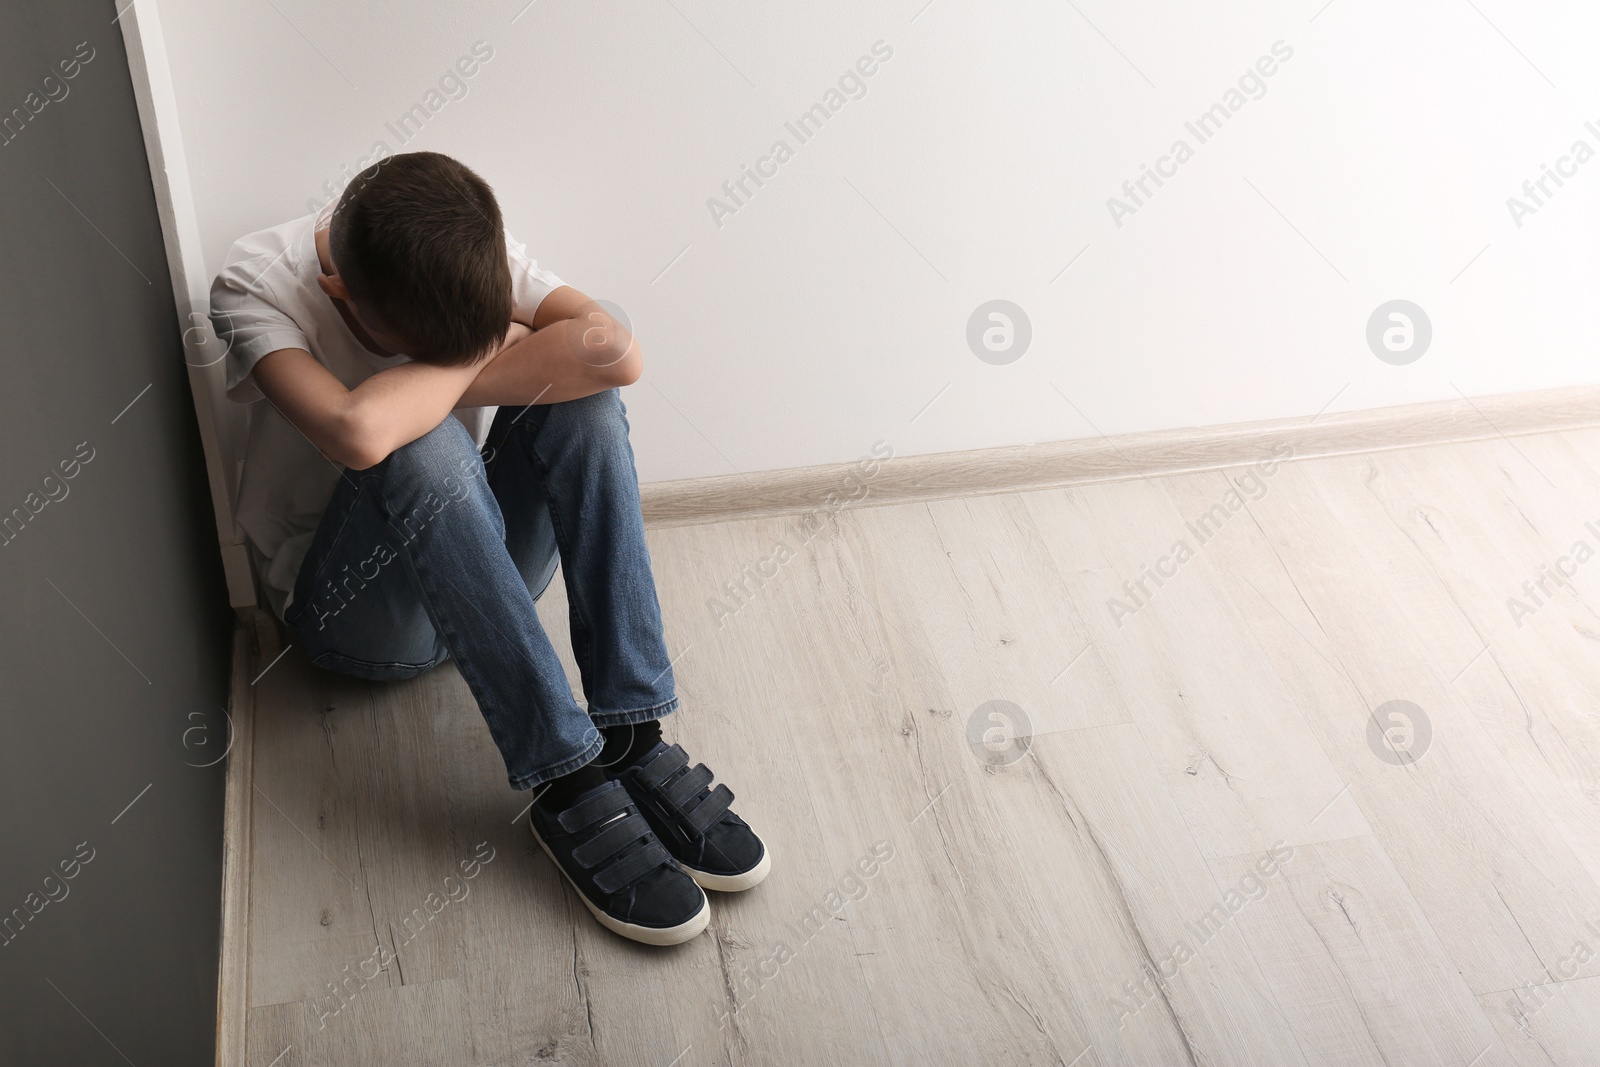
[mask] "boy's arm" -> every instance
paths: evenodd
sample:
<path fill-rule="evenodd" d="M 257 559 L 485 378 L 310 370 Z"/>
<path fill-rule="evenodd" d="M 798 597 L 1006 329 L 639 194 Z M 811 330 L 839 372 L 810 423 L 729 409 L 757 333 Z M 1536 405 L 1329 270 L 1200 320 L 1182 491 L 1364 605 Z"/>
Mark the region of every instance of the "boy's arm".
<path fill-rule="evenodd" d="M 576 399 L 637 382 L 642 368 L 642 353 L 631 333 L 588 296 L 569 286 L 561 286 L 544 298 L 532 319 L 533 333 L 513 342 L 488 362 L 460 397 L 456 407 L 503 405 L 551 404 Z"/>
<path fill-rule="evenodd" d="M 454 408 L 560 402 L 581 398 L 638 380 L 642 356 L 634 338 L 588 296 L 564 285 L 541 301 L 531 325 L 513 323 L 508 345 L 487 361 L 459 367 L 442 367 L 413 361 L 384 369 L 349 390 L 305 349 L 278 349 L 261 358 L 250 373 L 266 398 L 330 460 L 353 469 L 367 469 L 438 426 Z"/>
<path fill-rule="evenodd" d="M 276 350 L 261 358 L 251 373 L 266 399 L 331 461 L 362 471 L 382 461 L 394 450 L 427 434 L 447 417 L 485 364 L 446 368 L 411 361 L 380 371 L 350 390 L 306 350 L 293 348 Z"/>

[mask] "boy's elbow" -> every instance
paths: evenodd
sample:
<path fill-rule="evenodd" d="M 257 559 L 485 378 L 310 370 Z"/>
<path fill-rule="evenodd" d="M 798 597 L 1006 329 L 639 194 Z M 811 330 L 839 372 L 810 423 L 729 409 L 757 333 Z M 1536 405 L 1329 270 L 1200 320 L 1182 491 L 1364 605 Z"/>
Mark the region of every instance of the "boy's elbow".
<path fill-rule="evenodd" d="M 324 449 L 325 454 L 336 463 L 353 470 L 365 470 L 382 462 L 392 450 L 383 439 L 378 427 L 358 411 L 351 411 L 341 418 L 330 447 Z"/>
<path fill-rule="evenodd" d="M 341 443 L 336 450 L 324 451 L 330 460 L 350 470 L 362 471 L 377 465 L 387 458 L 388 452 L 369 444 L 357 443 Z"/>
<path fill-rule="evenodd" d="M 389 450 L 363 444 L 346 449 L 342 456 L 329 456 L 336 462 L 349 469 L 359 471 L 368 469 L 377 465 L 389 456 Z"/>
<path fill-rule="evenodd" d="M 642 351 L 636 339 L 631 337 L 628 349 L 610 368 L 612 384 L 618 387 L 632 385 L 642 377 Z"/>

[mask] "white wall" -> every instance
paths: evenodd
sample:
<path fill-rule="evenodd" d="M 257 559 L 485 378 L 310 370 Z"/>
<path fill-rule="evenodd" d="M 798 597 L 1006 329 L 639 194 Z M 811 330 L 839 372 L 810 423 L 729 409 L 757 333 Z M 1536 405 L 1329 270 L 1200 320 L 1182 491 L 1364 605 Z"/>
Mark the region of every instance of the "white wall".
<path fill-rule="evenodd" d="M 1600 11 L 1572 0 L 1530 7 L 1504 0 L 1230 2 L 1204 5 L 1085 0 L 987 5 L 960 0 L 754 5 L 719 0 L 543 1 L 491 3 L 160 0 L 210 269 L 236 235 L 303 213 L 324 183 L 374 150 L 434 149 L 461 157 L 496 185 L 511 227 L 535 257 L 581 289 L 624 306 L 647 350 L 647 379 L 627 392 L 645 481 L 851 460 L 882 438 L 903 455 L 1317 412 L 1596 381 L 1600 158 L 1586 164 L 1518 228 L 1505 201 L 1580 138 L 1600 151 L 1600 73 L 1593 61 Z M 785 128 L 881 39 L 894 57 L 734 215 L 715 224 L 706 201 L 779 138 L 798 144 Z M 1020 361 L 999 367 L 976 359 L 964 340 L 969 313 L 991 297 L 1015 301 L 1032 319 L 1033 345 Z M 1434 324 L 1432 348 L 1407 367 L 1380 362 L 1364 341 L 1369 313 L 1393 297 L 1421 304 Z M 480 39 L 494 56 L 407 146 L 386 128 Z M 1184 128 L 1281 39 L 1294 53 L 1207 144 Z M 1138 212 L 1115 225 L 1106 200 L 1183 137 L 1195 154 Z"/>

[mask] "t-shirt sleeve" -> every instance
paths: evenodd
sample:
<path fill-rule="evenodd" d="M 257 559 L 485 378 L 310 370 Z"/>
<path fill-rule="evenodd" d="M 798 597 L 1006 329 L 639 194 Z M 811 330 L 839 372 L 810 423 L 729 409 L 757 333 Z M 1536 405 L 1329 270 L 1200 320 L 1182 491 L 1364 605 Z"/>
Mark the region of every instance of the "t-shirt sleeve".
<path fill-rule="evenodd" d="M 292 318 L 279 307 L 270 285 L 261 276 L 271 265 L 270 257 L 263 255 L 229 264 L 218 274 L 210 289 L 210 319 L 224 350 L 225 390 L 229 398 L 239 403 L 250 403 L 263 398 L 250 375 L 256 363 L 270 352 L 288 348 L 312 350 L 309 340 Z"/>
<path fill-rule="evenodd" d="M 551 292 L 565 284 L 557 275 L 538 266 L 537 262 L 526 255 L 526 247 L 508 232 L 505 234 L 508 263 L 512 277 L 514 317 L 520 321 L 525 319 L 530 322 L 538 307 Z"/>

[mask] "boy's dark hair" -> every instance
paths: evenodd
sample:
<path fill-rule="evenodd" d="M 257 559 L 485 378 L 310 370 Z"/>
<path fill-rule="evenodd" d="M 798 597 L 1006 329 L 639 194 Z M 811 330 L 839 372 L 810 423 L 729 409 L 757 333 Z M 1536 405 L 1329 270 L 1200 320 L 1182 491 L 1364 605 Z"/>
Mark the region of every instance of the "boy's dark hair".
<path fill-rule="evenodd" d="M 332 259 L 353 300 L 406 342 L 408 356 L 422 362 L 452 366 L 472 364 L 505 339 L 512 312 L 512 294 L 501 212 L 491 187 L 467 166 L 438 152 L 412 152 L 388 157 L 358 176 L 344 191 L 331 220 L 329 239 Z"/>

